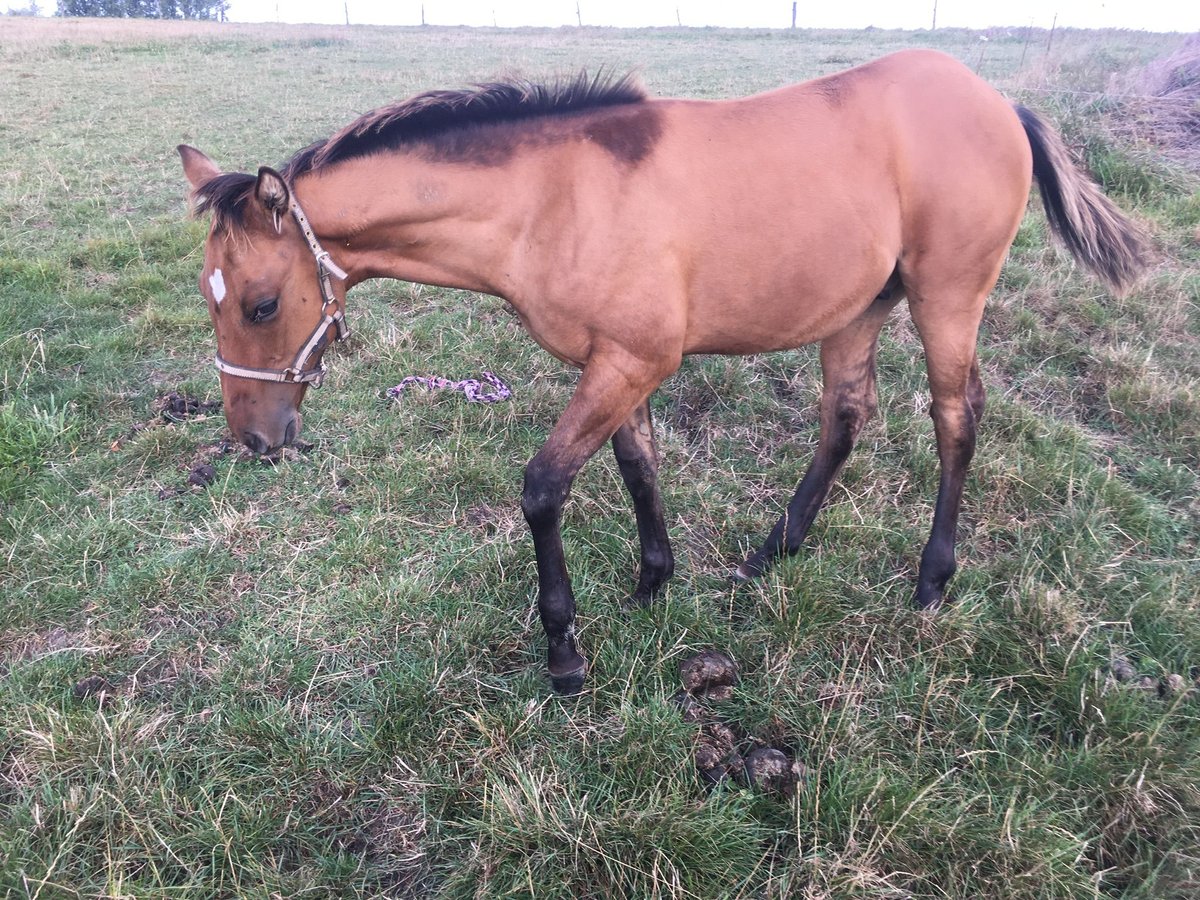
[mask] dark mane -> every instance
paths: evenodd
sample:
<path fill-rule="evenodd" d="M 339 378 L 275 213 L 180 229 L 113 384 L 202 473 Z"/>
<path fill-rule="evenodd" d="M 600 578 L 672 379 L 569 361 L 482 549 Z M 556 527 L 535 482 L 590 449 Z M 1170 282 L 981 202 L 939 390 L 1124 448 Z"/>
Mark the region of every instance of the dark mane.
<path fill-rule="evenodd" d="M 246 204 L 253 192 L 257 181 L 256 176 L 243 173 L 225 173 L 214 177 L 193 194 L 194 214 L 198 216 L 212 212 L 214 230 L 221 231 L 240 230 L 244 224 Z"/>
<path fill-rule="evenodd" d="M 648 96 L 633 74 L 615 77 L 602 73 L 593 77 L 584 72 L 569 80 L 545 84 L 519 78 L 477 85 L 472 89 L 430 91 L 365 114 L 328 139 L 301 150 L 284 166 L 282 174 L 289 182 L 299 176 L 350 159 L 421 143 L 429 144 L 440 156 L 463 157 L 479 144 L 469 138 L 480 126 L 564 115 L 588 110 L 642 103 Z"/>
<path fill-rule="evenodd" d="M 300 176 L 351 159 L 420 144 L 443 159 L 468 159 L 483 163 L 502 161 L 513 149 L 517 136 L 511 129 L 503 134 L 490 126 L 513 125 L 593 110 L 639 105 L 647 99 L 646 92 L 631 73 L 617 78 L 604 73 L 592 77 L 583 71 L 572 79 L 547 84 L 518 79 L 493 82 L 458 91 L 445 90 L 426 92 L 363 115 L 328 139 L 320 140 L 295 153 L 280 171 L 289 184 Z M 258 178 L 242 173 L 219 174 L 193 194 L 195 215 L 212 214 L 215 231 L 237 231 L 244 227 L 246 210 Z M 586 134 L 620 157 L 635 161 L 646 152 L 658 133 L 657 119 L 647 109 L 638 121 L 597 122 Z"/>

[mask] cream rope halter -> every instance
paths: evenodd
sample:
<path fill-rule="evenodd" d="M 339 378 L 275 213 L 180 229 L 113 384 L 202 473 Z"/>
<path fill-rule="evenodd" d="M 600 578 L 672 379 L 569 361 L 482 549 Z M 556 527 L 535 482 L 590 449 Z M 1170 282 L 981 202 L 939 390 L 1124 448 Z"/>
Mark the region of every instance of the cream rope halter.
<path fill-rule="evenodd" d="M 268 369 L 236 365 L 223 359 L 218 351 L 215 358 L 215 366 L 221 372 L 238 377 L 269 382 L 311 384 L 315 389 L 321 386 L 327 370 L 322 361 L 316 368 L 305 368 L 313 354 L 324 348 L 328 340 L 328 328 L 332 325 L 336 327 L 336 340 L 341 343 L 350 333 L 344 319 L 344 309 L 339 309 L 332 288 L 331 275 L 346 281 L 347 273 L 334 263 L 317 239 L 307 218 L 293 195 L 288 205 L 316 261 L 319 287 L 323 301 L 322 312 L 323 316 L 297 354 L 291 366 L 285 369 Z M 279 228 L 278 213 L 275 226 Z"/>

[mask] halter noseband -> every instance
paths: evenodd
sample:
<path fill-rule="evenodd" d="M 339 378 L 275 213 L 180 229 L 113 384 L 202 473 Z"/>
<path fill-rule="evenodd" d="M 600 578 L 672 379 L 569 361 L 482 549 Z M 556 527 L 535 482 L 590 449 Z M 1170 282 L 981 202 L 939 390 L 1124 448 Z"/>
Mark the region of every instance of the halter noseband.
<path fill-rule="evenodd" d="M 328 252 L 319 243 L 307 218 L 293 195 L 288 206 L 316 261 L 319 287 L 323 301 L 322 312 L 323 316 L 299 351 L 292 365 L 285 369 L 268 369 L 236 365 L 223 359 L 218 351 L 215 358 L 215 366 L 221 372 L 238 377 L 269 382 L 311 384 L 315 389 L 321 386 L 327 370 L 323 361 L 316 368 L 306 369 L 311 356 L 328 341 L 328 328 L 332 325 L 336 327 L 336 340 L 341 343 L 350 333 L 344 319 L 344 310 L 337 308 L 337 302 L 332 290 L 331 275 L 345 281 L 348 274 L 333 262 Z"/>

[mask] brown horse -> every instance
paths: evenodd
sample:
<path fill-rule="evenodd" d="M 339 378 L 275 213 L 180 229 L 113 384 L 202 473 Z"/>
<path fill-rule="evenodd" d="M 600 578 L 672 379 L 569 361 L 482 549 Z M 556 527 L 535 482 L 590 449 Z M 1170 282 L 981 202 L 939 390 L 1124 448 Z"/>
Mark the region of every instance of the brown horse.
<path fill-rule="evenodd" d="M 1051 225 L 1077 259 L 1117 292 L 1129 287 L 1145 264 L 1141 235 L 1073 164 L 1060 138 L 1029 110 L 1013 106 L 961 64 L 939 53 L 908 50 L 848 71 L 749 98 L 721 102 L 649 98 L 630 80 L 579 79 L 555 86 L 508 82 L 422 95 L 366 114 L 330 138 L 298 152 L 280 171 L 225 175 L 198 149 L 179 147 L 198 211 L 213 214 L 200 283 L 215 327 L 226 416 L 232 431 L 254 451 L 267 452 L 295 438 L 305 389 L 323 376 L 320 356 L 330 339 L 344 335 L 345 289 L 369 278 L 387 277 L 489 293 L 507 300 L 540 346 L 583 372 L 562 417 L 526 468 L 522 504 L 535 544 L 539 578 L 538 607 L 548 640 L 548 666 L 555 690 L 579 691 L 587 666 L 574 637 L 575 604 L 561 546 L 560 514 L 576 473 L 609 438 L 635 507 L 642 564 L 633 601 L 646 604 L 673 572 L 673 559 L 660 500 L 649 396 L 689 353 L 750 354 L 819 342 L 824 384 L 816 458 L 765 543 L 735 570 L 740 580 L 761 574 L 783 553 L 795 554 L 861 430 L 876 409 L 876 338 L 893 308 L 906 297 L 925 350 L 941 473 L 932 532 L 921 559 L 915 605 L 936 607 L 955 568 L 955 522 L 985 400 L 974 347 L 982 311 L 1019 225 L 1035 175 Z"/>

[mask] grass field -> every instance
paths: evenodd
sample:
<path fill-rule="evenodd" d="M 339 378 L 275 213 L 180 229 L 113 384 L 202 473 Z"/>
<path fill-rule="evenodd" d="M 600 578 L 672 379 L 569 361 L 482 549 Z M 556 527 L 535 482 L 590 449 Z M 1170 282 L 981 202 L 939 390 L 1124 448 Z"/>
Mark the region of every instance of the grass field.
<path fill-rule="evenodd" d="M 1200 198 L 1195 177 L 1115 134 L 1125 107 L 1103 93 L 1112 75 L 1174 50 L 1180 37 L 1094 32 L 977 33 L 378 29 L 0 20 L 0 895 L 19 897 L 1089 897 L 1188 898 L 1200 892 L 1200 549 Z M 651 610 L 623 612 L 636 558 L 636 532 L 614 461 L 602 453 L 579 478 L 566 515 L 566 539 L 593 676 L 586 695 L 557 699 L 544 681 L 533 555 L 518 503 L 522 469 L 568 398 L 575 376 L 533 346 L 498 299 L 399 283 L 366 283 L 350 296 L 354 341 L 331 355 L 331 379 L 305 402 L 305 447 L 268 466 L 229 447 L 220 411 L 170 406 L 170 394 L 219 401 L 207 315 L 195 288 L 205 224 L 188 220 L 175 144 L 194 143 L 232 170 L 275 164 L 369 108 L 429 87 L 458 86 L 511 70 L 547 75 L 587 67 L 638 68 L 654 93 L 730 97 L 825 73 L 907 46 L 938 46 L 1057 122 L 1115 198 L 1151 230 L 1159 258 L 1141 290 L 1117 302 L 1048 245 L 1042 212 L 1032 203 L 985 319 L 980 351 L 990 400 L 964 506 L 955 601 L 930 620 L 907 609 L 938 479 L 921 352 L 905 310 L 886 329 L 879 357 L 881 406 L 803 552 L 758 582 L 734 589 L 724 577 L 777 517 L 815 447 L 818 365 L 811 349 L 750 359 L 691 358 L 655 397 L 668 521 L 681 565 L 665 597 Z M 741 682 L 707 713 L 729 726 L 740 752 L 776 747 L 806 767 L 794 797 L 700 777 L 693 755 L 706 733 L 673 704 L 682 659 L 713 646 L 739 661 Z M 409 373 L 475 376 L 489 368 L 514 385 L 514 399 L 488 408 L 418 391 L 393 404 L 380 393 Z M 187 483 L 198 464 L 214 467 L 207 487 Z"/>

